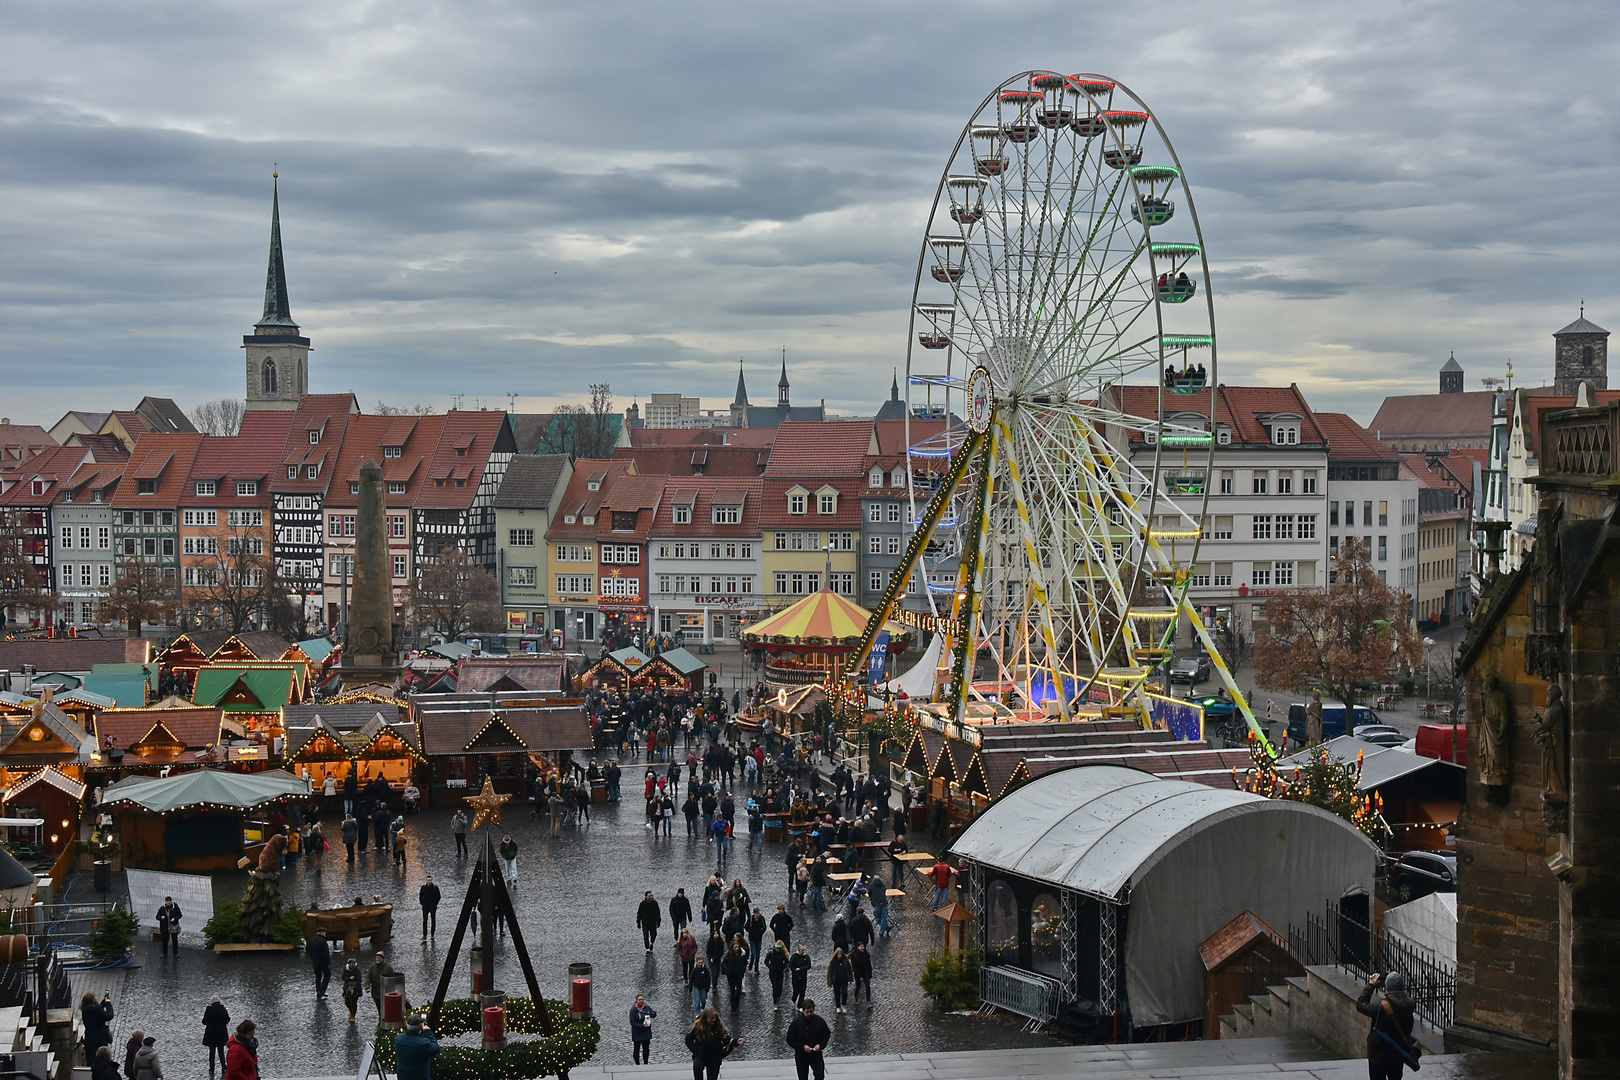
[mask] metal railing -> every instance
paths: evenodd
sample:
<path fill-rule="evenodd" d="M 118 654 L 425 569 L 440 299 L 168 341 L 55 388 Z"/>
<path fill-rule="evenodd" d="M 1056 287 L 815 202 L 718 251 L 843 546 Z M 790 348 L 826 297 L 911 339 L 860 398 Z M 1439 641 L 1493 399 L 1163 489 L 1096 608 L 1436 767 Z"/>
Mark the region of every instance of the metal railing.
<path fill-rule="evenodd" d="M 1307 912 L 1304 928 L 1289 926 L 1289 949 L 1306 966 L 1335 966 L 1365 981 L 1372 973 L 1400 972 L 1406 977 L 1409 995 L 1414 999 L 1416 1015 L 1438 1030 L 1451 1026 L 1454 1018 L 1457 993 L 1457 971 L 1387 933 L 1377 933 L 1329 902 L 1323 919 Z"/>
<path fill-rule="evenodd" d="M 1053 1021 L 1058 1015 L 1060 996 L 1060 983 L 1056 979 L 1004 965 L 982 967 L 980 973 L 980 997 L 986 1012 L 992 1007 L 1003 1009 L 1029 1018 L 1028 1030 L 1038 1030 Z"/>

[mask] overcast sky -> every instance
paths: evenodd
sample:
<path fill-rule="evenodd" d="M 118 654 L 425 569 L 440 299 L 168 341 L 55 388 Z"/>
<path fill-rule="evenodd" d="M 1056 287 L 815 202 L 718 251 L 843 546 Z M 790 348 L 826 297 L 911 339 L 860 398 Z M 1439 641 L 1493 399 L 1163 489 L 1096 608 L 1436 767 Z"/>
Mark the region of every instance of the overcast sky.
<path fill-rule="evenodd" d="M 195 403 L 243 391 L 241 340 L 262 309 L 272 167 L 278 167 L 292 313 L 314 343 L 312 390 L 358 392 L 363 404 L 473 401 L 540 409 L 609 380 L 620 406 L 654 391 L 683 391 L 723 405 L 745 358 L 755 402 L 773 398 L 778 351 L 786 346 L 795 402 L 870 413 L 903 358 L 912 276 L 935 182 L 962 124 L 996 83 L 1030 67 L 1108 73 L 1131 85 L 1159 115 L 1188 172 L 1211 256 L 1223 382 L 1301 384 L 1313 405 L 1369 419 L 1384 394 L 1433 391 L 1436 371 L 1454 349 L 1472 388 L 1511 358 L 1520 384 L 1550 383 L 1552 332 L 1574 318 L 1581 297 L 1598 324 L 1617 323 L 1617 21 L 1612 4 L 1406 3 L 841 3 L 387 2 L 10 2 L 0 35 L 0 410 L 47 425 L 67 408 L 127 407 L 144 392 Z"/>

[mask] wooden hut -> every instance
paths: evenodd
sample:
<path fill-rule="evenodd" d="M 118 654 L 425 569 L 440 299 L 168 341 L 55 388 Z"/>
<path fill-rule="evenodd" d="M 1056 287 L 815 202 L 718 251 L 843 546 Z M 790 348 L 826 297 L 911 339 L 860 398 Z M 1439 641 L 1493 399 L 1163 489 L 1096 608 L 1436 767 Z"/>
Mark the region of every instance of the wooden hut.
<path fill-rule="evenodd" d="M 133 775 L 104 790 L 101 809 L 115 817 L 125 867 L 194 873 L 233 868 L 246 851 L 268 835 L 272 816 L 281 808 L 309 799 L 307 784 L 292 774 L 277 770 L 249 773 L 212 768 L 187 771 L 159 779 Z"/>
<path fill-rule="evenodd" d="M 281 735 L 281 712 L 287 706 L 304 701 L 308 684 L 303 665 L 291 663 L 210 665 L 198 671 L 192 697 L 196 705 L 221 708 L 225 729 L 236 735 L 257 735 L 267 739 Z"/>
<path fill-rule="evenodd" d="M 522 793 L 529 766 L 546 769 L 563 765 L 569 751 L 590 749 L 592 741 L 589 724 L 582 703 L 573 700 L 545 707 L 503 707 L 492 702 L 417 700 L 412 705 L 422 749 L 429 765 L 429 783 L 423 787 L 432 805 L 459 805 L 459 799 L 487 777 L 503 792 Z"/>
<path fill-rule="evenodd" d="M 114 709 L 98 714 L 96 728 L 97 748 L 91 756 L 91 771 L 136 771 L 150 773 L 162 769 L 174 770 L 200 767 L 210 763 L 221 740 L 222 713 L 218 708 L 192 707 L 178 708 Z"/>
<path fill-rule="evenodd" d="M 46 766 L 23 773 L 12 780 L 0 794 L 5 818 L 42 818 L 45 824 L 41 831 L 41 841 L 46 852 L 57 855 L 74 839 L 87 787 L 81 780 L 54 766 Z"/>
<path fill-rule="evenodd" d="M 290 706 L 282 712 L 286 734 L 285 759 L 288 770 L 302 776 L 307 769 L 312 786 L 319 791 L 328 775 L 341 785 L 352 769 L 362 787 L 380 776 L 395 790 L 403 790 L 418 765 L 425 763 L 415 722 L 407 718 L 398 704 L 357 701 L 340 704 L 324 703 Z"/>
<path fill-rule="evenodd" d="M 1219 1034 L 1219 1018 L 1231 1012 L 1235 1006 L 1248 1004 L 1250 994 L 1265 993 L 1265 986 L 1280 984 L 1283 979 L 1304 974 L 1304 968 L 1293 956 L 1283 938 L 1250 910 L 1245 910 L 1199 945 L 1199 954 L 1204 966 L 1204 1033 L 1207 1038 Z"/>

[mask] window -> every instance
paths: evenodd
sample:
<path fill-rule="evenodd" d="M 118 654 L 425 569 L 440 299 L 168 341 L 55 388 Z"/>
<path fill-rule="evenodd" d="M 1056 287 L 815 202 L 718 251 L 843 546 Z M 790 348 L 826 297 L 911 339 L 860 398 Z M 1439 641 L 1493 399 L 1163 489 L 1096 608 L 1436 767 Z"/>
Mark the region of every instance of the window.
<path fill-rule="evenodd" d="M 403 448 L 399 446 L 391 446 L 389 447 L 384 447 L 384 451 L 383 455 L 385 459 L 398 459 L 402 458 Z"/>
<path fill-rule="evenodd" d="M 1388 501 L 1379 501 L 1378 506 L 1378 526 L 1383 527 L 1387 526 L 1388 522 Z"/>
<path fill-rule="evenodd" d="M 508 567 L 509 584 L 513 586 L 526 587 L 536 586 L 537 580 L 536 566 L 522 566 L 514 565 Z"/>
<path fill-rule="evenodd" d="M 1313 471 L 1303 473 L 1301 477 L 1301 494 L 1313 495 L 1317 494 L 1317 474 Z"/>
<path fill-rule="evenodd" d="M 156 481 L 151 479 L 137 479 L 137 494 L 155 494 L 156 490 Z"/>
<path fill-rule="evenodd" d="M 79 529 L 79 546 L 84 549 L 88 550 L 91 546 L 91 527 L 82 525 Z"/>
<path fill-rule="evenodd" d="M 904 468 L 897 464 L 892 470 L 890 476 L 890 486 L 896 489 L 906 487 L 906 473 Z"/>
<path fill-rule="evenodd" d="M 1277 515 L 1275 519 L 1275 539 L 1294 539 L 1294 515 Z"/>
<path fill-rule="evenodd" d="M 1272 567 L 1272 574 L 1273 584 L 1278 586 L 1293 585 L 1295 580 L 1295 564 L 1291 562 L 1273 562 Z"/>
<path fill-rule="evenodd" d="M 591 592 L 591 577 L 584 575 L 559 574 L 556 579 L 557 583 L 557 593 L 566 595 L 583 595 Z"/>
<path fill-rule="evenodd" d="M 821 493 L 818 498 L 818 513 L 822 515 L 831 515 L 836 513 L 836 493 Z"/>
<path fill-rule="evenodd" d="M 868 554 L 877 555 L 882 553 L 883 539 L 880 535 L 870 535 L 868 543 Z"/>
<path fill-rule="evenodd" d="M 790 515 L 804 515 L 806 512 L 806 495 L 803 493 L 795 493 L 789 495 L 788 499 Z"/>
<path fill-rule="evenodd" d="M 600 563 L 614 565 L 639 565 L 641 550 L 640 545 L 620 544 L 602 544 L 600 550 Z"/>
<path fill-rule="evenodd" d="M 741 506 L 736 505 L 717 505 L 712 507 L 712 524 L 733 525 L 740 523 Z"/>
<path fill-rule="evenodd" d="M 1362 502 L 1362 526 L 1370 526 L 1373 524 L 1373 504 L 1371 500 Z M 1347 519 L 1346 524 L 1350 524 Z"/>
<path fill-rule="evenodd" d="M 62 526 L 60 533 L 60 546 L 65 549 L 69 549 L 73 547 L 73 528 L 70 526 Z"/>
<path fill-rule="evenodd" d="M 356 522 L 356 515 L 344 515 L 343 520 L 342 535 L 346 537 L 355 536 Z"/>
<path fill-rule="evenodd" d="M 1299 515 L 1297 519 L 1298 525 L 1297 537 L 1303 540 L 1316 538 L 1317 515 Z"/>
<path fill-rule="evenodd" d="M 1229 470 L 1223 470 L 1219 479 L 1219 493 L 1223 495 L 1232 495 L 1234 492 L 1234 481 L 1232 472 Z"/>
<path fill-rule="evenodd" d="M 1387 535 L 1380 535 L 1377 539 L 1377 557 L 1378 561 L 1387 561 Z"/>
<path fill-rule="evenodd" d="M 1329 525 L 1336 528 L 1339 524 L 1339 501 L 1329 501 Z"/>
<path fill-rule="evenodd" d="M 314 430 L 310 430 L 308 434 L 308 440 L 310 445 L 317 445 L 321 440 L 321 432 L 318 428 Z"/>
<path fill-rule="evenodd" d="M 1251 586 L 1269 586 L 1271 582 L 1271 564 L 1258 563 L 1253 566 L 1251 573 Z"/>
<path fill-rule="evenodd" d="M 1252 539 L 1271 539 L 1271 515 L 1255 515 L 1252 520 Z"/>
<path fill-rule="evenodd" d="M 1299 427 L 1297 422 L 1274 424 L 1271 432 L 1273 445 L 1296 445 L 1299 441 Z"/>
<path fill-rule="evenodd" d="M 200 497 L 210 497 L 216 495 L 217 487 L 217 482 L 212 480 L 206 481 L 197 481 L 195 484 L 195 494 Z"/>
<path fill-rule="evenodd" d="M 600 579 L 600 595 L 609 598 L 638 598 L 640 594 L 639 589 L 639 581 L 633 577 L 604 577 Z"/>
<path fill-rule="evenodd" d="M 789 539 L 787 533 L 781 532 L 777 532 L 773 534 L 773 549 L 779 551 L 784 550 L 788 550 Z"/>
<path fill-rule="evenodd" d="M 722 556 L 722 546 L 718 543 L 713 543 L 709 545 L 709 557 L 712 559 L 720 559 Z"/>
<path fill-rule="evenodd" d="M 1288 495 L 1293 493 L 1293 478 L 1291 474 L 1285 474 L 1278 477 L 1277 493 L 1280 495 Z"/>
<path fill-rule="evenodd" d="M 389 536 L 395 538 L 404 538 L 406 535 L 406 517 L 402 515 L 389 515 Z"/>
<path fill-rule="evenodd" d="M 883 588 L 883 575 L 881 571 L 873 570 L 869 572 L 869 580 L 868 591 L 874 593 L 880 592 Z"/>
<path fill-rule="evenodd" d="M 73 584 L 73 565 L 63 563 L 59 569 L 60 581 L 59 588 L 70 588 Z"/>
<path fill-rule="evenodd" d="M 319 465 L 309 465 L 306 469 L 306 479 L 317 479 L 319 474 Z"/>
<path fill-rule="evenodd" d="M 887 520 L 891 523 L 899 523 L 901 520 L 901 514 L 902 508 L 899 502 L 889 504 L 887 514 Z"/>
<path fill-rule="evenodd" d="M 883 479 L 883 470 L 879 467 L 874 467 L 870 470 L 869 477 L 869 487 L 873 488 L 877 488 L 881 487 Z"/>
<path fill-rule="evenodd" d="M 352 495 L 358 495 L 360 486 L 358 482 L 350 482 L 349 487 L 349 493 Z"/>
<path fill-rule="evenodd" d="M 111 565 L 103 563 L 98 566 L 98 584 L 103 587 L 111 586 Z"/>
<path fill-rule="evenodd" d="M 874 523 L 882 522 L 883 512 L 882 504 L 876 503 L 871 503 L 868 508 L 868 521 Z"/>
<path fill-rule="evenodd" d="M 1231 540 L 1233 536 L 1233 518 L 1229 516 L 1217 516 L 1214 523 L 1213 540 Z"/>
<path fill-rule="evenodd" d="M 183 541 L 183 553 L 187 555 L 217 555 L 217 537 L 207 536 L 205 537 L 186 537 Z"/>
<path fill-rule="evenodd" d="M 237 527 L 263 527 L 263 510 L 231 510 L 226 513 L 228 526 Z"/>
<path fill-rule="evenodd" d="M 1268 483 L 1268 479 L 1266 475 L 1262 473 L 1258 473 L 1253 476 L 1252 483 L 1252 494 L 1267 494 Z"/>
<path fill-rule="evenodd" d="M 182 515 L 182 523 L 187 526 L 217 526 L 217 518 L 218 512 L 214 510 L 183 510 Z"/>
<path fill-rule="evenodd" d="M 834 592 L 847 596 L 852 595 L 854 586 L 854 574 L 850 572 L 835 572 L 831 574 L 829 583 Z"/>
<path fill-rule="evenodd" d="M 673 518 L 674 524 L 681 525 L 690 524 L 691 520 L 691 505 L 678 505 L 673 508 Z"/>
<path fill-rule="evenodd" d="M 835 551 L 855 551 L 854 543 L 855 533 L 850 531 L 828 533 L 828 541 Z"/>
<path fill-rule="evenodd" d="M 1222 427 L 1217 430 L 1216 441 L 1218 445 L 1230 445 L 1231 441 L 1231 432 L 1229 428 Z"/>
<path fill-rule="evenodd" d="M 286 471 L 288 480 L 296 480 L 299 475 L 299 470 L 298 466 L 294 465 L 288 467 Z"/>
<path fill-rule="evenodd" d="M 106 526 L 100 526 L 97 532 L 97 547 L 101 550 L 107 550 L 110 546 L 110 527 Z"/>
<path fill-rule="evenodd" d="M 1355 502 L 1347 500 L 1344 505 L 1344 526 L 1355 526 Z"/>
<path fill-rule="evenodd" d="M 900 555 L 900 537 L 896 535 L 889 535 L 886 540 L 887 554 L 892 555 Z"/>
<path fill-rule="evenodd" d="M 991 883 L 985 898 L 985 964 L 1019 964 L 1019 911 L 1017 901 L 1012 889 L 1005 881 L 998 880 Z"/>
<path fill-rule="evenodd" d="M 775 593 L 779 595 L 787 594 L 789 583 L 789 575 L 785 572 L 779 571 L 775 573 Z"/>
<path fill-rule="evenodd" d="M 535 531 L 531 528 L 514 528 L 509 530 L 509 546 L 535 547 Z"/>

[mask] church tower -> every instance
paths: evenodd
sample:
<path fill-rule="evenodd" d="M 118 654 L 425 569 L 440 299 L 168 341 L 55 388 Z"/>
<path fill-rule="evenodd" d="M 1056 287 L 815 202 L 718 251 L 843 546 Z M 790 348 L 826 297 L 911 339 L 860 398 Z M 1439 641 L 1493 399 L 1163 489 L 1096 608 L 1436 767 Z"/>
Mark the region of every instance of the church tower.
<path fill-rule="evenodd" d="M 273 178 L 272 225 L 263 314 L 251 335 L 244 336 L 243 345 L 246 356 L 246 408 L 250 410 L 294 410 L 308 388 L 308 356 L 311 347 L 309 339 L 299 335 L 299 327 L 291 317 L 279 221 L 278 173 Z"/>
<path fill-rule="evenodd" d="M 785 365 L 785 349 L 783 355 L 781 373 L 778 384 L 778 408 L 784 411 L 790 409 L 790 386 Z"/>
<path fill-rule="evenodd" d="M 1607 389 L 1607 345 L 1608 331 L 1584 318 L 1584 303 L 1578 319 L 1555 333 L 1555 369 L 1554 394 L 1574 397 L 1577 385 L 1582 381 L 1591 381 L 1596 389 Z"/>
<path fill-rule="evenodd" d="M 1456 361 L 1453 353 L 1439 372 L 1439 394 L 1452 394 L 1464 392 L 1464 370 Z"/>
<path fill-rule="evenodd" d="M 743 370 L 743 361 L 739 359 L 739 374 L 734 399 L 730 406 L 730 423 L 732 427 L 747 427 L 749 405 Z"/>

